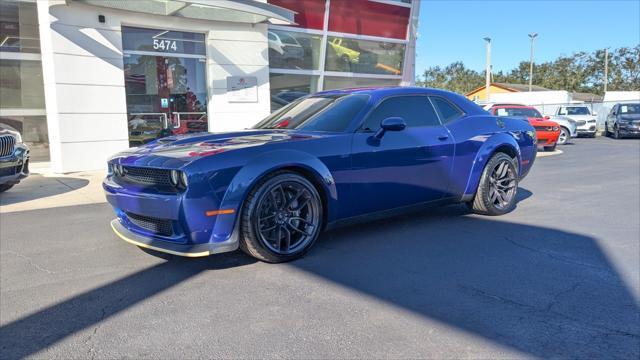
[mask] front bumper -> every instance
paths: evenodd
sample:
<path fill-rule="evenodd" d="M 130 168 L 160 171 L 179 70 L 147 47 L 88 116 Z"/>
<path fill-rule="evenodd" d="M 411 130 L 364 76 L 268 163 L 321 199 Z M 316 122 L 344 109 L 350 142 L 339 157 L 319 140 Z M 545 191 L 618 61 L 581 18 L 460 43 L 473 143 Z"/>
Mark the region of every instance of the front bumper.
<path fill-rule="evenodd" d="M 207 211 L 219 208 L 219 203 L 204 189 L 175 193 L 167 193 L 155 192 L 148 188 L 133 185 L 121 184 L 115 181 L 111 175 L 103 181 L 106 199 L 114 208 L 117 218 L 110 223 L 116 234 L 127 242 L 143 247 L 180 256 L 196 257 L 237 250 L 239 244 L 236 213 L 208 217 Z"/>
<path fill-rule="evenodd" d="M 597 127 L 595 123 L 588 123 L 587 125 L 581 126 L 577 128 L 577 131 L 578 135 L 582 135 L 586 134 L 591 135 L 596 133 L 597 129 Z"/>
<path fill-rule="evenodd" d="M 111 226 L 115 234 L 125 241 L 130 243 L 139 247 L 145 248 L 174 255 L 188 257 L 203 257 L 218 253 L 234 251 L 238 248 L 238 243 L 237 239 L 230 239 L 228 242 L 215 244 L 211 243 L 199 244 L 178 244 L 160 240 L 155 238 L 141 235 L 130 230 L 122 224 L 120 219 L 115 219 L 111 221 Z"/>
<path fill-rule="evenodd" d="M 0 184 L 9 184 L 13 185 L 18 183 L 29 175 L 29 151 L 27 147 L 19 144 L 11 155 L 0 158 Z"/>
<path fill-rule="evenodd" d="M 558 140 L 560 133 L 560 131 L 553 132 L 543 131 L 538 131 L 536 132 L 537 138 L 537 146 L 542 147 L 552 146 L 556 144 Z"/>

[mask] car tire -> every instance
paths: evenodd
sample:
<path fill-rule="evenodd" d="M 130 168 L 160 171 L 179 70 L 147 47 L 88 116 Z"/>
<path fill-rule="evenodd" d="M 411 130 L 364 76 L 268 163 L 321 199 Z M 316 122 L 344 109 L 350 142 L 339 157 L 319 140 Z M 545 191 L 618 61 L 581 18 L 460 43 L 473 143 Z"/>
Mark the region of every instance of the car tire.
<path fill-rule="evenodd" d="M 568 141 L 570 137 L 570 133 L 568 129 L 564 127 L 561 127 L 560 134 L 558 138 L 558 144 L 561 145 L 565 145 Z"/>
<path fill-rule="evenodd" d="M 297 173 L 289 171 L 278 171 L 261 180 L 249 193 L 243 204 L 240 221 L 240 249 L 249 255 L 266 262 L 273 263 L 287 262 L 301 257 L 309 251 L 316 241 L 321 231 L 323 222 L 323 204 L 317 189 L 309 180 Z"/>
<path fill-rule="evenodd" d="M 486 165 L 482 173 L 476 194 L 473 199 L 468 205 L 471 210 L 475 213 L 483 215 L 495 216 L 505 214 L 511 211 L 515 208 L 518 185 L 518 175 L 516 161 L 508 155 L 500 152 L 493 155 Z"/>
<path fill-rule="evenodd" d="M 545 146 L 544 149 L 546 151 L 555 151 L 557 144 L 555 144 L 551 146 Z"/>
<path fill-rule="evenodd" d="M 4 192 L 10 189 L 15 185 L 12 184 L 1 184 L 0 187 L 0 193 Z"/>
<path fill-rule="evenodd" d="M 617 126 L 614 127 L 614 131 L 613 135 L 614 139 L 619 139 L 621 138 L 619 130 Z"/>
<path fill-rule="evenodd" d="M 608 129 L 608 125 L 609 124 L 605 123 L 604 128 L 604 135 L 605 137 L 609 137 L 610 135 L 610 133 Z"/>

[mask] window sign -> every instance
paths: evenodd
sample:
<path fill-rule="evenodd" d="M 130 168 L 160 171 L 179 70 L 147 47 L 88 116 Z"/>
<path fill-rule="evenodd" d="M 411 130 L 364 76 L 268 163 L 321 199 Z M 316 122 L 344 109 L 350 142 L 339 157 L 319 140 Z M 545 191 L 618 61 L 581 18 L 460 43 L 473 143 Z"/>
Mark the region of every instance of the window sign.
<path fill-rule="evenodd" d="M 126 51 L 140 51 L 170 53 L 183 54 L 200 55 L 205 56 L 205 34 L 155 29 L 148 29 L 122 26 L 123 48 Z"/>

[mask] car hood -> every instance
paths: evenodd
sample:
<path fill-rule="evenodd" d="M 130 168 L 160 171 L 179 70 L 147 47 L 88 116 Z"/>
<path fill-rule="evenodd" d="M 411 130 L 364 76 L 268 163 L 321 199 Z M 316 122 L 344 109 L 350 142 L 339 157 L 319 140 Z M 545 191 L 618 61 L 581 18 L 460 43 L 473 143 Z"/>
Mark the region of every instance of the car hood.
<path fill-rule="evenodd" d="M 198 159 L 215 155 L 230 151 L 236 151 L 247 148 L 264 146 L 269 144 L 308 140 L 329 135 L 316 134 L 308 132 L 301 132 L 290 130 L 245 130 L 245 131 L 225 133 L 203 133 L 166 137 L 140 147 L 130 149 L 117 154 L 112 159 L 117 159 L 120 164 L 139 166 L 171 168 L 179 168 Z"/>
<path fill-rule="evenodd" d="M 596 116 L 592 115 L 562 115 L 568 117 L 576 121 L 585 120 L 585 121 L 592 120 L 596 119 Z"/>
<path fill-rule="evenodd" d="M 555 122 L 541 118 L 528 118 L 529 123 L 533 126 L 557 126 L 559 125 Z"/>

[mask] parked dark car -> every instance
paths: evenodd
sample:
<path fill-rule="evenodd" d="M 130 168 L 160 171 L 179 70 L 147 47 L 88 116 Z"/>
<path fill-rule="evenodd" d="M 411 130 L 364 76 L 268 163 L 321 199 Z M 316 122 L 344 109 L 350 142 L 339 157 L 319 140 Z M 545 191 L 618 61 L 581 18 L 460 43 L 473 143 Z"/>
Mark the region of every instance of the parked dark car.
<path fill-rule="evenodd" d="M 640 103 L 619 103 L 614 105 L 609 113 L 605 122 L 605 136 L 612 136 L 617 139 L 628 136 L 632 136 L 636 137 L 640 136 Z"/>
<path fill-rule="evenodd" d="M 0 193 L 8 190 L 23 179 L 29 175 L 29 149 L 22 141 L 20 133 L 15 129 L 5 124 L 0 123 Z"/>
<path fill-rule="evenodd" d="M 258 259 L 270 262 L 288 261 L 301 256 L 310 249 L 323 229 L 364 219 L 374 219 L 395 213 L 441 204 L 461 202 L 478 214 L 501 215 L 515 209 L 518 182 L 530 171 L 536 157 L 536 135 L 533 127 L 521 119 L 493 116 L 462 96 L 441 90 L 403 87 L 376 89 L 333 90 L 300 98 L 269 116 L 251 129 L 238 132 L 173 136 L 114 155 L 108 162 L 109 173 L 103 183 L 107 199 L 114 208 L 117 217 L 110 225 L 122 239 L 138 246 L 182 256 L 202 256 L 241 249 Z"/>

